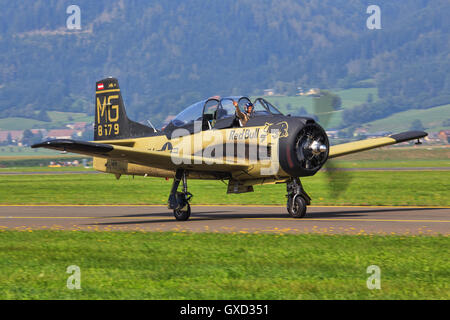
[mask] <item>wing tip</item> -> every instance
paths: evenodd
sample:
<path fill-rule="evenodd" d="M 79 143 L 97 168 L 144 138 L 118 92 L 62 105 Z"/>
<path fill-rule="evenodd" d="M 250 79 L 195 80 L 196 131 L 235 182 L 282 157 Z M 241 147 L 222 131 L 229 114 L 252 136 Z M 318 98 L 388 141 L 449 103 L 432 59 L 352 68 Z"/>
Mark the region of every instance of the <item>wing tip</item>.
<path fill-rule="evenodd" d="M 396 141 L 396 143 L 399 143 L 416 139 L 418 139 L 426 137 L 428 134 L 427 132 L 421 131 L 405 131 L 407 132 L 403 132 L 396 134 L 395 134 L 388 136 Z"/>

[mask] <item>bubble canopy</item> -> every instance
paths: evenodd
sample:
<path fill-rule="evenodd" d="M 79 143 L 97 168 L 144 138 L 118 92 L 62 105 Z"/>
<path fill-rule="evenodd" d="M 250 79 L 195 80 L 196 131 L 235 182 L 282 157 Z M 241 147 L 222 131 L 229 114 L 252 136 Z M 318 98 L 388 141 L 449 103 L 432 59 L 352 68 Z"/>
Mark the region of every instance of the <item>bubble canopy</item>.
<path fill-rule="evenodd" d="M 175 127 L 185 127 L 189 125 L 193 125 L 195 121 L 203 121 L 204 114 L 205 116 L 214 114 L 216 118 L 215 120 L 219 120 L 227 118 L 235 117 L 235 108 L 233 102 L 236 101 L 241 111 L 244 111 L 245 105 L 251 101 L 248 97 L 242 96 L 231 96 L 229 97 L 214 97 L 204 100 L 199 101 L 189 106 L 177 115 L 169 124 L 166 128 Z M 253 117 L 265 115 L 282 115 L 282 113 L 274 106 L 263 98 L 258 98 L 253 102 L 254 108 L 252 115 Z"/>

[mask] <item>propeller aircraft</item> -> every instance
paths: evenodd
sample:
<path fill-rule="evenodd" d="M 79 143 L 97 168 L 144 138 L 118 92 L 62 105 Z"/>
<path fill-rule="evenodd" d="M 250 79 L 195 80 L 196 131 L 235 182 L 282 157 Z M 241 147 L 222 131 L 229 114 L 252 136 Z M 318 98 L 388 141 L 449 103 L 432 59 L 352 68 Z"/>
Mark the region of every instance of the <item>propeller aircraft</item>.
<path fill-rule="evenodd" d="M 188 191 L 187 179 L 205 179 L 228 181 L 227 193 L 244 193 L 253 191 L 253 186 L 274 183 L 287 183 L 287 211 L 291 217 L 300 218 L 305 217 L 307 206 L 311 204 L 311 199 L 302 186 L 300 178 L 315 175 L 328 160 L 345 155 L 425 137 L 428 133 L 420 131 L 408 131 L 384 137 L 363 140 L 330 146 L 326 132 L 313 118 L 284 115 L 274 106 L 263 98 L 258 98 L 252 102 L 247 96 L 215 97 L 200 101 L 186 108 L 161 130 L 130 120 L 127 116 L 118 81 L 112 77 L 96 82 L 94 141 L 83 141 L 68 139 L 56 139 L 35 144 L 31 148 L 46 148 L 92 156 L 95 170 L 115 174 L 118 179 L 122 175 L 137 175 L 170 178 L 174 178 L 168 201 L 168 208 L 172 210 L 176 219 L 183 221 L 190 217 L 191 209 L 189 202 L 192 196 Z M 243 125 L 237 115 L 237 107 L 244 113 L 247 104 L 253 107 L 248 114 L 248 121 Z M 178 191 L 181 181 L 183 185 L 182 191 Z"/>

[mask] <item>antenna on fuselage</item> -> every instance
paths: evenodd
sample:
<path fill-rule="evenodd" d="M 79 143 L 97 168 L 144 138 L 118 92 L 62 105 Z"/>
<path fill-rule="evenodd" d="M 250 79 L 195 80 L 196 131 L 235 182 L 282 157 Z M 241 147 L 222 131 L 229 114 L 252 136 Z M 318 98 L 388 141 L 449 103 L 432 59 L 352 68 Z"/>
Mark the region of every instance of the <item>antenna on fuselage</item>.
<path fill-rule="evenodd" d="M 148 124 L 153 128 L 154 132 L 157 132 L 157 130 L 151 122 L 150 120 L 147 120 Z"/>

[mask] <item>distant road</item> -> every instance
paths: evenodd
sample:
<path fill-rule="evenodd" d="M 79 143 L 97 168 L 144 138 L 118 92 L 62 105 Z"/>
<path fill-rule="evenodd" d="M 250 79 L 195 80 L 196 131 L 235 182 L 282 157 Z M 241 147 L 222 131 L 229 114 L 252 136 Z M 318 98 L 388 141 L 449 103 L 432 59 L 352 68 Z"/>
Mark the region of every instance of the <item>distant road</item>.
<path fill-rule="evenodd" d="M 322 169 L 322 171 L 330 170 L 335 171 L 355 171 L 353 172 L 362 171 L 450 171 L 450 167 L 395 167 L 381 168 L 375 167 L 377 168 L 340 168 L 326 169 Z M 36 171 L 22 172 L 18 171 L 12 172 L 1 172 L 0 170 L 0 175 L 49 175 L 72 174 L 97 174 L 102 173 L 95 171 Z"/>

